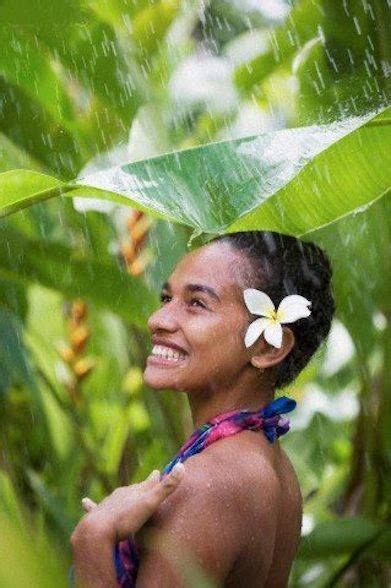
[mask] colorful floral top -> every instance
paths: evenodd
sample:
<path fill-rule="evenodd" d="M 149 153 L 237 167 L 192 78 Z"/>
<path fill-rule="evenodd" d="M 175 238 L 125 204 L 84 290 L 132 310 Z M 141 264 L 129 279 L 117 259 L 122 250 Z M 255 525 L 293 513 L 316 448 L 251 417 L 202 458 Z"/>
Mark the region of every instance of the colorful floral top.
<path fill-rule="evenodd" d="M 217 440 L 233 435 L 245 429 L 258 431 L 262 430 L 271 444 L 280 436 L 286 433 L 289 429 L 289 421 L 280 415 L 292 411 L 296 405 L 295 400 L 285 397 L 280 397 L 258 411 L 236 410 L 224 413 L 215 417 L 195 430 L 176 455 L 162 471 L 161 478 L 169 473 L 177 462 L 183 462 L 190 457 L 202 451 Z M 132 588 L 136 586 L 137 573 L 140 560 L 138 551 L 134 540 L 130 538 L 115 545 L 114 558 L 117 575 L 118 586 L 122 588 Z"/>

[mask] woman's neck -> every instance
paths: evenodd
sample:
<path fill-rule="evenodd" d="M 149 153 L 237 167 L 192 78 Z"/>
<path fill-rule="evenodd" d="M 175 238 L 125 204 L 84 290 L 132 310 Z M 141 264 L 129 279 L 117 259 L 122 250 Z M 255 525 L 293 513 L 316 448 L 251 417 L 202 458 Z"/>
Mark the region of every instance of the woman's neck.
<path fill-rule="evenodd" d="M 217 415 L 234 410 L 240 410 L 247 409 L 251 411 L 255 411 L 265 406 L 274 399 L 274 389 L 270 382 L 257 382 L 257 385 L 239 385 L 231 387 L 225 387 L 224 390 L 212 392 L 194 392 L 188 393 L 189 402 L 194 428 L 197 428 Z"/>

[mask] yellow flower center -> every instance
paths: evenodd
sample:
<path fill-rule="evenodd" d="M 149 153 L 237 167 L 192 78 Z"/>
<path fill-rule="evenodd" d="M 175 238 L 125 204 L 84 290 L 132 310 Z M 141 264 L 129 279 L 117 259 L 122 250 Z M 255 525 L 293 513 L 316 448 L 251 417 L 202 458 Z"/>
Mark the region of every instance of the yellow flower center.
<path fill-rule="evenodd" d="M 276 310 L 272 310 L 274 311 L 271 311 L 270 316 L 269 318 L 275 323 L 279 322 L 279 318 L 278 313 Z"/>

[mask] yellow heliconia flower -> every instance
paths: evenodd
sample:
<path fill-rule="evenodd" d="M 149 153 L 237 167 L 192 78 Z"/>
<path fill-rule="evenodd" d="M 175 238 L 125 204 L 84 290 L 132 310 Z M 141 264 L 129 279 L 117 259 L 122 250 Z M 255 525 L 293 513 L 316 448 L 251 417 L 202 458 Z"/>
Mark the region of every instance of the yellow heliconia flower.
<path fill-rule="evenodd" d="M 280 302 L 277 311 L 273 302 L 267 294 L 256 289 L 250 288 L 244 291 L 244 299 L 247 307 L 251 314 L 258 315 L 262 317 L 252 322 L 248 328 L 245 337 L 245 346 L 249 347 L 263 334 L 266 341 L 271 345 L 277 348 L 281 347 L 283 335 L 282 324 L 291 323 L 299 319 L 308 317 L 311 313 L 309 307 L 312 302 L 300 295 L 288 295 Z"/>

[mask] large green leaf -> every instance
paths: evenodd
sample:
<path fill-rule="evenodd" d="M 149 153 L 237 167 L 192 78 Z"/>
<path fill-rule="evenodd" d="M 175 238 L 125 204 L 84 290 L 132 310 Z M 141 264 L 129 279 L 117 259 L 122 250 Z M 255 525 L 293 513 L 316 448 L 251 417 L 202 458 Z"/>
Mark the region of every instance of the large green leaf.
<path fill-rule="evenodd" d="M 31 98 L 23 89 L 6 80 L 0 74 L 0 92 L 1 96 L 0 109 L 0 131 L 19 149 L 25 152 L 26 156 L 38 162 L 41 167 L 51 170 L 53 174 L 58 174 L 67 179 L 74 177 L 82 164 L 82 150 L 80 145 L 73 135 L 62 125 L 57 122 L 50 113 L 43 108 L 40 102 Z M 55 95 L 51 98 L 55 101 Z"/>
<path fill-rule="evenodd" d="M 136 202 L 132 202 L 126 195 L 122 195 L 118 192 L 110 192 L 85 186 L 80 187 L 74 183 L 65 183 L 51 176 L 37 172 L 22 169 L 20 170 L 11 170 L 0 174 L 0 218 L 28 207 L 36 203 L 41 202 L 57 196 L 71 192 L 73 197 L 92 198 L 110 200 L 118 204 L 133 206 L 147 212 L 155 212 L 148 207 Z M 160 214 L 156 212 L 154 216 L 159 216 L 163 218 L 169 218 L 169 214 Z M 173 217 L 172 220 L 178 220 Z"/>
<path fill-rule="evenodd" d="M 135 104 L 135 96 L 134 87 L 129 87 L 129 66 L 119 46 L 115 31 L 99 18 L 89 8 L 88 3 L 81 0 L 41 0 L 37 2 L 4 0 L 0 6 L 0 16 L 5 36 L 10 30 L 11 39 L 4 58 L 9 58 L 5 64 L 0 57 L 0 70 L 8 78 L 11 67 L 15 68 L 10 78 L 16 78 L 17 83 L 24 91 L 31 93 L 30 85 L 36 84 L 35 95 L 40 103 L 50 110 L 64 106 L 68 101 L 65 94 L 73 92 L 59 82 L 69 72 L 86 90 L 91 92 L 114 111 L 129 115 Z M 70 113 L 70 108 L 60 113 L 61 118 Z M 62 71 L 60 76 L 54 75 L 57 70 Z M 55 62 L 58 68 L 50 69 Z M 106 118 L 112 113 L 106 112 Z"/>
<path fill-rule="evenodd" d="M 65 295 L 72 298 L 79 297 L 90 300 L 101 307 L 108 308 L 121 316 L 128 322 L 144 328 L 146 318 L 157 304 L 154 295 L 145 287 L 140 279 L 131 277 L 119 268 L 116 264 L 107 262 L 100 262 L 93 258 L 81 255 L 76 251 L 61 245 L 28 238 L 18 231 L 0 225 L 0 269 L 5 276 L 23 282 L 37 282 L 49 288 L 61 291 Z"/>
<path fill-rule="evenodd" d="M 24 170 L 12 170 L 0 174 L 0 196 L 1 208 L 3 215 L 5 215 L 21 209 L 26 201 L 31 205 L 35 203 L 60 194 L 64 184 L 55 178 L 36 172 Z"/>
<path fill-rule="evenodd" d="M 275 191 L 265 203 L 254 207 L 248 214 L 240 218 L 229 227 L 230 231 L 246 230 L 259 228 L 297 235 L 302 235 L 329 224 L 353 212 L 361 210 L 374 202 L 388 191 L 391 185 L 391 126 L 384 125 L 376 127 L 364 126 L 345 136 L 327 149 L 321 152 L 288 183 Z"/>
<path fill-rule="evenodd" d="M 11 83 L 21 88 L 32 100 L 38 100 L 58 123 L 62 124 L 71 117 L 72 109 L 70 99 L 66 92 L 60 76 L 56 74 L 53 65 L 53 59 L 39 46 L 39 42 L 31 34 L 31 26 L 27 28 L 3 26 L 0 31 L 0 45 L 2 49 L 0 56 L 0 74 Z"/>
<path fill-rule="evenodd" d="M 327 125 L 313 126 L 279 131 L 236 140 L 212 144 L 108 169 L 91 175 L 75 182 L 61 185 L 61 190 L 71 196 L 108 198 L 192 227 L 198 233 L 215 233 L 252 229 L 265 229 L 300 235 L 317 229 L 372 203 L 387 191 L 391 183 L 391 127 L 385 118 L 373 120 L 374 113 Z M 54 192 L 32 193 L 31 184 L 39 179 L 39 174 L 24 171 L 15 189 L 7 187 L 18 177 L 18 171 L 0 174 L 0 215 L 58 193 L 58 187 L 51 178 L 44 181 L 53 182 Z M 24 191 L 23 180 L 28 185 Z"/>
<path fill-rule="evenodd" d="M 361 369 L 371 362 L 371 352 L 380 335 L 372 320 L 377 311 L 388 317 L 390 311 L 390 300 L 391 284 L 389 262 L 390 227 L 391 221 L 390 208 L 391 202 L 389 198 L 379 199 L 365 214 L 353 215 L 340 221 L 331 227 L 327 227 L 310 235 L 310 238 L 327 251 L 333 267 L 333 281 L 338 315 L 349 330 L 357 352 Z"/>
<path fill-rule="evenodd" d="M 384 525 L 376 523 L 368 519 L 361 517 L 347 518 L 320 523 L 311 533 L 303 538 L 299 550 L 298 556 L 308 559 L 321 559 L 331 556 L 339 556 L 345 554 L 349 554 L 358 549 L 366 547 L 371 550 L 371 553 L 377 553 L 377 543 L 383 556 L 390 555 L 390 544 L 386 549 L 382 540 L 383 535 L 389 537 L 390 529 Z"/>
<path fill-rule="evenodd" d="M 109 169 L 83 179 L 78 183 L 109 191 L 114 191 L 128 197 L 133 205 L 141 205 L 192 227 L 198 232 L 212 233 L 258 228 L 274 230 L 295 234 L 301 234 L 333 221 L 374 200 L 386 190 L 391 182 L 390 166 L 386 166 L 391 140 L 391 132 L 388 126 L 362 128 L 372 117 L 368 116 L 329 125 L 285 130 L 237 140 L 213 144 Z M 364 190 L 352 185 L 357 177 L 347 174 L 346 162 L 357 174 L 360 170 Z"/>

